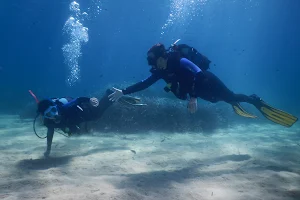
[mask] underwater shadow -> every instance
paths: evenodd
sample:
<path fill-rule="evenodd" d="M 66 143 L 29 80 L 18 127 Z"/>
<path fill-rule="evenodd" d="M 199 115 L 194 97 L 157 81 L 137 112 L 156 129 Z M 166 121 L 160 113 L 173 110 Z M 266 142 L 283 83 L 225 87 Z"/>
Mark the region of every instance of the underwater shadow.
<path fill-rule="evenodd" d="M 128 179 L 120 183 L 115 183 L 117 187 L 122 188 L 140 188 L 149 190 L 153 189 L 156 190 L 159 188 L 165 188 L 173 182 L 177 182 L 181 183 L 187 181 L 185 180 L 201 177 L 205 178 L 206 177 L 212 177 L 221 176 L 227 174 L 235 174 L 241 172 L 235 168 L 231 169 L 218 170 L 208 171 L 202 171 L 201 169 L 210 165 L 216 165 L 222 162 L 231 161 L 238 162 L 242 162 L 250 159 L 251 157 L 246 154 L 244 155 L 228 155 L 219 157 L 212 159 L 202 160 L 196 159 L 187 161 L 189 166 L 181 169 L 173 170 L 163 170 L 136 174 L 124 175 Z M 183 162 L 182 160 L 178 163 Z"/>
<path fill-rule="evenodd" d="M 208 166 L 213 165 L 217 165 L 225 163 L 229 161 L 234 162 L 241 162 L 246 161 L 251 159 L 251 156 L 247 155 L 249 154 L 245 154 L 237 155 L 234 154 L 230 155 L 222 156 L 218 157 L 209 159 L 192 159 L 188 161 L 190 167 L 199 165 Z"/>
<path fill-rule="evenodd" d="M 212 159 L 212 161 L 219 162 L 231 161 L 238 162 L 249 160 L 251 157 L 250 155 L 246 154 L 241 154 L 237 155 L 233 154 L 232 155 L 228 155 L 219 157 Z"/>
<path fill-rule="evenodd" d="M 246 167 L 247 170 L 252 171 L 261 171 L 268 170 L 276 172 L 288 172 L 298 174 L 300 175 L 300 172 L 297 170 L 290 167 L 286 166 L 275 165 L 275 163 L 269 163 L 272 165 L 264 165 L 264 164 L 260 166 L 254 166 Z"/>
<path fill-rule="evenodd" d="M 199 168 L 203 167 L 205 165 L 200 164 L 190 167 L 183 168 L 178 170 L 168 171 L 163 170 L 143 173 L 136 174 L 124 175 L 127 179 L 121 182 L 114 183 L 116 187 L 121 189 L 125 188 L 138 189 L 145 189 L 148 191 L 152 190 L 156 191 L 158 189 L 162 189 L 167 187 L 174 182 L 182 183 L 189 179 L 203 177 L 219 176 L 224 174 L 228 174 L 237 173 L 236 169 L 228 170 L 229 169 L 224 170 L 220 170 L 212 172 L 199 172 Z"/>
<path fill-rule="evenodd" d="M 67 164 L 72 160 L 73 156 L 64 156 L 60 157 L 53 157 L 34 159 L 28 159 L 22 160 L 17 163 L 17 168 L 23 170 L 46 170 L 46 169 L 59 167 Z"/>
<path fill-rule="evenodd" d="M 266 166 L 265 169 L 267 170 L 271 170 L 277 172 L 283 171 L 290 172 L 295 172 L 293 170 L 287 167 L 281 166 L 276 166 L 272 165 L 274 166 Z"/>

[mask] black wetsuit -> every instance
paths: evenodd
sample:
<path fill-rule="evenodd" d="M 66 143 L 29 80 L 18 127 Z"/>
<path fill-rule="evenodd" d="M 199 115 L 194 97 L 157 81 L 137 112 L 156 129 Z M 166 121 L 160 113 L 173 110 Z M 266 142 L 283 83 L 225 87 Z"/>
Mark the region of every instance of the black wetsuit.
<path fill-rule="evenodd" d="M 178 98 L 184 100 L 188 99 L 188 95 L 191 97 L 198 97 L 203 99 L 214 103 L 220 101 L 224 101 L 228 103 L 235 102 L 244 102 L 253 103 L 253 99 L 249 96 L 242 94 L 236 94 L 229 90 L 221 80 L 212 73 L 208 71 L 203 71 L 197 66 L 186 58 L 182 58 L 176 53 L 170 53 L 168 56 L 167 68 L 165 70 L 161 70 L 154 68 L 150 69 L 151 74 L 148 78 L 137 83 L 123 90 L 123 94 L 130 94 L 147 88 L 153 84 L 158 80 L 161 79 L 165 80 L 166 83 L 171 85 L 170 89 L 174 94 Z"/>
<path fill-rule="evenodd" d="M 80 123 L 85 122 L 96 120 L 100 118 L 104 112 L 113 102 L 108 99 L 108 95 L 112 93 L 112 90 L 107 90 L 106 93 L 99 102 L 99 106 L 95 107 L 91 105 L 89 97 L 81 97 L 73 99 L 71 98 L 63 98 L 51 99 L 58 108 L 58 111 L 61 117 L 60 123 L 56 123 L 52 120 L 45 118 L 44 125 L 48 128 L 47 135 L 47 151 L 50 152 L 55 128 L 58 128 L 68 134 L 81 132 L 79 127 Z"/>

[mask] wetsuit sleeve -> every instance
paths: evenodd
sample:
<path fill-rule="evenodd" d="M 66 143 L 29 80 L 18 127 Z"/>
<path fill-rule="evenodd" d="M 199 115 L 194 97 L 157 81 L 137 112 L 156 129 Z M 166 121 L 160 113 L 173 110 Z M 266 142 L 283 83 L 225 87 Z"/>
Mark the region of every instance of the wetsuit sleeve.
<path fill-rule="evenodd" d="M 54 133 L 54 128 L 52 127 L 48 127 L 47 134 L 47 150 L 46 151 L 50 153 L 51 149 L 52 142 Z"/>
<path fill-rule="evenodd" d="M 125 95 L 137 92 L 145 89 L 152 85 L 161 78 L 159 75 L 153 74 L 152 75 L 148 77 L 148 78 L 137 83 L 133 85 L 126 88 L 127 89 L 122 90 L 123 94 Z"/>

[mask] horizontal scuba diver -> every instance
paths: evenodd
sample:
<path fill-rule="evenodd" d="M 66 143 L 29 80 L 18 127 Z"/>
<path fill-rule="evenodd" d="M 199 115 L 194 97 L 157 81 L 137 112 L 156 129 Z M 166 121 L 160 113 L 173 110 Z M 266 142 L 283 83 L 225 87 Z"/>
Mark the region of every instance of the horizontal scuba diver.
<path fill-rule="evenodd" d="M 204 100 L 214 103 L 221 101 L 231 104 L 235 112 L 243 117 L 256 118 L 256 116 L 246 112 L 239 103 L 242 102 L 246 102 L 253 105 L 268 119 L 283 126 L 290 127 L 297 121 L 297 117 L 296 117 L 278 109 L 272 107 L 265 103 L 261 98 L 254 94 L 249 96 L 242 94 L 237 94 L 228 89 L 225 85 L 219 78 L 209 71 L 207 71 L 210 62 L 206 57 L 202 55 L 193 48 L 186 45 L 186 53 L 181 53 L 185 51 L 178 51 L 179 45 L 175 45 L 177 40 L 169 50 L 166 50 L 163 44 L 159 43 L 150 48 L 147 54 L 148 65 L 152 66 L 150 70 L 151 74 L 148 78 L 137 83 L 122 90 L 121 89 L 113 88 L 114 92 L 109 95 L 110 101 L 115 101 L 124 95 L 131 94 L 146 89 L 157 81 L 162 79 L 168 84 L 165 88 L 166 92 L 171 91 L 178 99 L 187 100 L 189 95 L 188 110 L 192 113 L 196 112 L 197 108 L 197 99 L 198 97 Z"/>
<path fill-rule="evenodd" d="M 108 95 L 114 91 L 107 90 L 104 96 L 99 101 L 96 97 L 88 98 L 90 97 L 67 98 L 57 98 L 45 99 L 41 101 L 38 101 L 34 94 L 30 91 L 31 94 L 35 99 L 38 104 L 37 115 L 36 120 L 39 115 L 41 115 L 43 120 L 43 125 L 47 126 L 47 148 L 44 154 L 45 157 L 48 157 L 50 153 L 54 132 L 54 130 L 58 128 L 70 136 L 72 134 L 81 132 L 80 128 L 80 124 L 84 122 L 93 121 L 99 119 L 103 114 L 108 107 L 112 105 L 113 102 L 108 99 Z M 140 99 L 128 96 L 123 96 L 119 101 L 120 103 L 132 105 L 145 105 L 138 103 Z"/>

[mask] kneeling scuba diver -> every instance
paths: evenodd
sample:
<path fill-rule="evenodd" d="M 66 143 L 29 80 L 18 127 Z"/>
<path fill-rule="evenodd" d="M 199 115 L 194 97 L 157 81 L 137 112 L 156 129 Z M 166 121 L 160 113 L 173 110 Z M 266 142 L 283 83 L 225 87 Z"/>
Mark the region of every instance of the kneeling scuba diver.
<path fill-rule="evenodd" d="M 61 98 L 54 98 L 46 99 L 39 101 L 34 94 L 30 91 L 31 95 L 35 98 L 37 105 L 37 115 L 34 121 L 33 126 L 35 134 L 40 138 L 47 138 L 47 148 L 44 154 L 45 157 L 48 157 L 51 151 L 51 149 L 54 132 L 57 129 L 63 131 L 62 135 L 68 137 L 75 133 L 80 133 L 81 131 L 80 124 L 85 122 L 94 121 L 100 118 L 107 109 L 109 107 L 114 103 L 108 100 L 108 95 L 114 91 L 107 90 L 103 97 L 99 100 L 93 96 L 92 98 L 86 97 L 71 98 L 67 97 Z M 129 96 L 125 96 L 119 100 L 120 103 L 128 105 L 137 106 L 141 106 L 146 104 L 140 104 L 140 99 L 133 97 Z M 42 118 L 42 124 L 47 127 L 47 136 L 42 136 L 37 133 L 35 127 L 36 121 L 39 116 L 43 117 Z"/>

